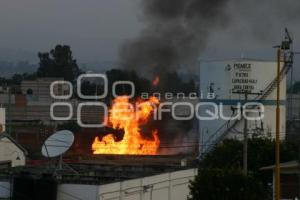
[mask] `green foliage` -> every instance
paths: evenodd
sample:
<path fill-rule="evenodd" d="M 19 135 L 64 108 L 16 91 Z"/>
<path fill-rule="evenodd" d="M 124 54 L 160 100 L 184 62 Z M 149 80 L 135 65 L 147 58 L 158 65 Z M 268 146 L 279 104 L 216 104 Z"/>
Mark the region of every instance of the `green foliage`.
<path fill-rule="evenodd" d="M 134 83 L 135 90 L 134 92 L 136 96 L 140 96 L 142 92 L 145 92 L 150 91 L 151 87 L 151 83 L 149 80 L 142 78 L 138 77 L 138 76 L 135 71 L 130 71 L 118 69 L 112 69 L 106 72 L 106 73 L 108 80 L 108 96 L 107 94 L 108 99 L 106 99 L 109 104 L 111 102 L 112 95 L 112 89 L 111 89 L 114 82 L 119 81 L 130 81 Z M 83 94 L 86 95 L 95 95 L 96 92 L 99 96 L 99 94 L 103 94 L 103 82 L 100 82 L 96 80 L 93 81 L 89 80 L 83 80 L 82 82 L 81 89 Z M 131 89 L 132 88 L 128 85 L 123 84 L 116 87 L 116 91 L 117 95 L 128 95 L 132 93 Z"/>
<path fill-rule="evenodd" d="M 226 140 L 217 146 L 213 151 L 209 153 L 201 163 L 201 167 L 227 168 L 231 168 L 233 167 L 238 168 L 242 168 L 243 152 L 243 144 L 241 141 L 233 140 Z M 253 138 L 248 141 L 248 167 L 250 171 L 257 172 L 262 167 L 268 165 L 273 165 L 275 162 L 275 142 L 271 140 L 262 138 Z M 292 145 L 285 142 L 281 144 L 281 162 L 285 162 L 297 159 L 297 145 Z"/>
<path fill-rule="evenodd" d="M 256 200 L 267 199 L 268 194 L 264 192 L 264 188 L 261 182 L 251 175 L 245 175 L 241 170 L 233 169 L 227 169 L 223 170 L 217 169 L 203 169 L 198 172 L 199 173 L 195 180 L 190 182 L 190 196 L 189 200 L 244 200 Z"/>
<path fill-rule="evenodd" d="M 201 169 L 199 175 L 194 183 L 192 183 L 191 188 L 194 199 L 246 199 L 241 196 L 226 196 L 226 191 L 224 194 L 224 185 L 220 185 L 220 181 L 224 179 L 225 183 L 231 175 L 232 182 L 239 182 L 240 180 L 245 181 L 240 183 L 243 186 L 244 182 L 248 185 L 245 189 L 244 194 L 251 199 L 265 199 L 254 196 L 248 195 L 248 190 L 254 193 L 261 193 L 261 187 L 263 187 L 264 194 L 260 194 L 268 197 L 271 193 L 270 188 L 268 184 L 272 182 L 272 171 L 261 171 L 260 168 L 266 166 L 275 164 L 275 142 L 271 140 L 262 138 L 254 138 L 249 140 L 248 145 L 248 167 L 249 173 L 253 176 L 247 177 L 239 177 L 238 172 L 242 169 L 243 157 L 243 142 L 236 140 L 226 140 L 221 143 L 201 161 L 200 166 Z M 285 162 L 298 159 L 298 149 L 297 144 L 292 144 L 284 142 L 281 145 L 281 162 Z M 222 193 L 222 195 L 217 197 L 213 196 L 210 198 L 206 198 L 204 194 L 205 190 L 215 194 Z M 243 194 L 238 192 L 239 188 L 234 184 L 236 183 L 227 182 L 227 184 L 231 184 L 238 194 L 241 195 Z M 209 169 L 219 169 L 218 173 L 214 175 L 215 171 L 209 171 Z M 252 187 L 256 180 L 259 187 Z M 247 181 L 250 181 L 249 186 Z M 219 186 L 223 189 L 218 189 Z M 209 173 L 206 176 L 205 173 Z"/>
<path fill-rule="evenodd" d="M 36 74 L 34 73 L 31 74 L 25 73 L 21 74 L 15 74 L 10 78 L 6 78 L 0 77 L 0 85 L 5 86 L 5 85 L 9 86 L 14 85 L 20 85 L 22 81 L 27 80 L 34 80 L 36 78 Z"/>
<path fill-rule="evenodd" d="M 39 65 L 40 65 L 37 71 L 38 78 L 39 77 L 63 77 L 65 80 L 73 82 L 81 72 L 76 62 L 77 61 L 73 59 L 71 48 L 68 46 L 57 45 L 55 48 L 50 51 L 50 53 L 39 53 L 38 56 L 40 60 Z"/>
<path fill-rule="evenodd" d="M 74 133 L 76 133 L 81 130 L 81 128 L 78 124 L 78 123 L 74 121 L 69 121 L 71 122 L 65 122 L 67 123 L 60 124 L 57 126 L 57 130 L 69 130 L 73 132 Z"/>
<path fill-rule="evenodd" d="M 241 168 L 242 160 L 242 144 L 240 141 L 236 140 L 225 140 L 224 142 L 216 146 L 214 150 L 205 156 L 204 160 L 201 163 L 201 167 L 208 168 L 231 168 L 235 167 L 237 168 Z"/>
<path fill-rule="evenodd" d="M 39 67 L 35 73 L 31 73 L 15 74 L 10 78 L 6 78 L 0 77 L 0 85 L 20 85 L 22 81 L 27 80 L 34 80 L 38 77 L 61 77 L 71 82 L 75 80 L 76 77 L 82 73 L 73 57 L 72 56 L 72 52 L 69 46 L 64 46 L 58 45 L 48 53 L 39 53 L 38 56 L 40 60 Z"/>
<path fill-rule="evenodd" d="M 113 83 L 117 81 L 130 81 L 134 83 L 135 87 L 135 93 L 136 95 L 140 95 L 143 92 L 147 92 L 151 91 L 151 83 L 149 80 L 142 78 L 137 75 L 135 71 L 129 71 L 117 69 L 113 69 L 106 72 L 106 74 L 109 82 L 108 85 L 109 88 L 112 88 Z M 116 89 L 117 94 L 131 94 L 130 87 L 126 86 L 123 86 L 121 87 L 117 87 Z M 111 90 L 109 90 L 109 95 L 113 95 L 111 93 Z"/>

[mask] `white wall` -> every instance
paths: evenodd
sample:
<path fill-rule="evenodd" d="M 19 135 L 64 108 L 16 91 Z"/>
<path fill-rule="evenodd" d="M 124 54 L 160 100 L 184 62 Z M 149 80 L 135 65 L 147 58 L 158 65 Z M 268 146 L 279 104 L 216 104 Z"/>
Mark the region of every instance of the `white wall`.
<path fill-rule="evenodd" d="M 216 101 L 224 103 L 223 114 L 228 117 L 232 116 L 231 106 L 235 106 L 244 99 L 244 94 L 232 94 L 233 89 L 238 90 L 247 87 L 251 87 L 251 93 L 258 93 L 264 90 L 276 78 L 277 68 L 277 63 L 268 61 L 258 61 L 241 59 L 239 60 L 228 60 L 222 61 L 202 62 L 200 68 L 200 89 L 204 97 L 202 101 L 215 102 L 212 100 L 205 99 L 211 87 L 217 96 Z M 276 86 L 273 91 L 263 102 L 265 105 L 265 116 L 263 120 L 264 126 L 264 131 L 260 133 L 263 136 L 268 136 L 274 139 L 275 135 L 276 91 Z M 200 121 L 201 141 L 203 145 L 207 144 L 208 145 L 215 141 L 210 138 L 217 132 L 221 134 L 229 127 L 227 120 L 221 119 Z M 283 140 L 285 137 L 285 124 L 286 112 L 285 105 L 281 105 L 281 134 Z M 234 128 L 238 131 L 232 131 L 228 136 L 232 138 L 242 136 L 235 132 L 243 132 L 243 120 Z M 281 94 L 280 98 L 282 102 L 286 102 L 286 76 L 281 82 Z M 257 131 L 260 126 L 261 121 L 257 121 L 257 124 L 248 122 L 249 134 L 257 132 Z M 247 69 L 242 69 L 237 66 L 240 64 L 245 64 L 251 67 Z M 254 100 L 258 95 L 248 95 L 248 100 Z M 201 116 L 203 116 L 205 111 L 204 107 L 203 110 L 200 110 Z"/>
<path fill-rule="evenodd" d="M 190 180 L 193 180 L 197 173 L 197 169 L 189 169 L 191 170 L 186 170 L 169 173 L 166 173 L 154 176 L 147 177 L 121 182 L 104 185 L 100 185 L 98 199 L 101 200 L 183 200 L 187 199 L 189 194 L 189 190 L 188 186 Z"/>
<path fill-rule="evenodd" d="M 6 125 L 6 113 L 5 108 L 0 108 L 0 124 L 1 128 L 0 126 L 0 132 L 5 132 L 6 128 L 5 129 Z"/>
<path fill-rule="evenodd" d="M 8 182 L 0 182 L 0 199 L 5 199 L 10 197 L 10 192 L 11 194 L 10 187 L 10 183 Z"/>
<path fill-rule="evenodd" d="M 9 95 L 6 93 L 2 94 L 0 94 L 0 103 L 3 104 L 8 104 L 9 102 Z M 15 95 L 13 94 L 11 94 L 11 99 L 10 100 L 11 104 L 13 104 L 14 106 L 15 102 Z"/>
<path fill-rule="evenodd" d="M 57 200 L 80 200 L 78 199 L 87 200 L 97 200 L 97 195 L 99 187 L 100 186 L 92 185 L 88 185 L 70 184 L 60 184 L 62 185 L 58 185 L 57 198 Z"/>
<path fill-rule="evenodd" d="M 3 162 L 7 161 L 11 161 L 12 167 L 20 166 L 24 166 L 26 161 L 26 158 L 24 152 L 20 149 L 12 142 L 8 138 L 4 137 L 0 139 L 0 161 L 4 161 Z"/>

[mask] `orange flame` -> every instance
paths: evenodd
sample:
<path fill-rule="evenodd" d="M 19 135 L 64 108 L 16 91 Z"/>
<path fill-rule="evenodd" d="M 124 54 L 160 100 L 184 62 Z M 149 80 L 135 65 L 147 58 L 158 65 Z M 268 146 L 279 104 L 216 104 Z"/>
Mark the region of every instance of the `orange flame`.
<path fill-rule="evenodd" d="M 148 101 L 139 101 L 134 105 L 129 102 L 129 97 L 125 96 L 121 97 L 117 97 L 113 102 L 112 107 L 109 112 L 108 123 L 112 128 L 116 129 L 120 129 L 124 130 L 124 135 L 122 141 L 116 141 L 116 137 L 112 134 L 107 135 L 100 140 L 99 137 L 96 137 L 92 145 L 93 154 L 115 154 L 138 155 L 156 155 L 159 147 L 160 143 L 157 130 L 152 131 L 152 139 L 146 139 L 142 137 L 141 131 L 139 126 L 147 123 L 155 109 L 154 105 L 159 104 L 159 100 L 155 97 L 151 97 Z"/>
<path fill-rule="evenodd" d="M 160 77 L 158 76 L 156 76 L 154 80 L 153 79 L 152 84 L 153 86 L 157 86 L 160 82 Z"/>

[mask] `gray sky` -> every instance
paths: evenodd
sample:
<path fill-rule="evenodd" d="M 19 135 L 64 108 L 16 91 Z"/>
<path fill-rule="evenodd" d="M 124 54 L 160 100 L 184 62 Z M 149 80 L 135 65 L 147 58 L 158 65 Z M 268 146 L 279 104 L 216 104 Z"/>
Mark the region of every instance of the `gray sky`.
<path fill-rule="evenodd" d="M 39 51 L 48 51 L 57 44 L 67 44 L 71 46 L 75 56 L 79 62 L 92 61 L 117 60 L 119 48 L 125 40 L 132 38 L 138 35 L 143 26 L 140 10 L 139 0 L 1 0 L 0 3 L 0 48 L 20 49 L 31 52 L 35 54 Z M 199 56 L 202 58 L 233 58 L 242 56 L 255 58 L 274 59 L 275 53 L 271 47 L 279 42 L 283 34 L 283 27 L 288 26 L 295 36 L 295 44 L 299 43 L 300 30 L 298 18 L 286 18 L 282 16 L 276 17 L 278 14 L 275 9 L 270 8 L 266 5 L 261 5 L 260 10 L 255 8 L 259 14 L 265 14 L 269 21 L 263 24 L 259 23 L 259 18 L 255 19 L 256 13 L 247 12 L 247 9 L 239 10 L 233 10 L 234 15 L 241 16 L 247 15 L 251 17 L 236 17 L 232 24 L 224 30 L 218 30 L 211 35 L 207 49 Z M 296 44 L 296 48 L 300 51 L 300 46 Z M 258 26 L 252 26 L 257 22 Z"/>
<path fill-rule="evenodd" d="M 27 50 L 32 52 L 47 51 L 55 45 L 59 43 L 71 45 L 76 57 L 80 60 L 109 60 L 116 59 L 119 45 L 126 39 L 137 35 L 141 26 L 137 18 L 137 4 L 135 0 L 1 0 L 0 5 L 0 22 L 1 26 L 0 35 L 0 48 L 10 48 Z"/>

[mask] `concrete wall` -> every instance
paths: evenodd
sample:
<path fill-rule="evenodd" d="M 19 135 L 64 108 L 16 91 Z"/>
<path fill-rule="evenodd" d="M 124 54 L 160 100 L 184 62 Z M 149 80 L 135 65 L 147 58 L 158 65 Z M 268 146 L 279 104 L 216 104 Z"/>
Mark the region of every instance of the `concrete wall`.
<path fill-rule="evenodd" d="M 0 94 L 0 104 L 8 104 L 9 102 L 9 97 L 8 93 L 3 93 L 5 94 Z M 11 104 L 15 104 L 15 95 L 13 94 L 11 94 L 10 100 Z"/>
<path fill-rule="evenodd" d="M 1 181 L 0 184 L 0 199 L 8 199 L 10 196 L 11 191 L 10 190 L 10 184 L 9 182 L 5 182 Z"/>
<path fill-rule="evenodd" d="M 12 141 L 5 137 L 4 137 L 0 139 L 0 162 L 12 161 L 11 162 L 12 167 L 20 166 L 24 166 L 26 161 L 26 158 L 24 152 L 15 145 Z"/>
<path fill-rule="evenodd" d="M 51 98 L 50 91 L 50 86 L 52 82 L 59 80 L 64 80 L 61 78 L 42 78 L 32 81 L 23 81 L 21 84 L 21 86 L 22 94 L 27 95 L 27 100 L 28 102 L 37 101 L 41 102 L 50 103 L 53 99 Z M 28 95 L 29 93 L 30 90 L 32 93 L 32 95 Z M 61 94 L 61 92 L 56 92 L 59 94 Z"/>
<path fill-rule="evenodd" d="M 92 185 L 88 185 L 70 184 L 62 184 L 58 186 L 57 196 L 57 200 L 76 200 L 80 199 L 85 200 L 97 200 L 97 195 L 99 187 L 100 186 Z"/>
<path fill-rule="evenodd" d="M 161 174 L 159 175 L 147 177 L 121 182 L 104 185 L 101 185 L 99 189 L 98 199 L 101 200 L 164 200 L 182 200 L 187 199 L 189 194 L 189 190 L 188 186 L 190 180 L 193 180 L 197 173 L 197 169 L 192 169 L 188 170 L 178 171 L 177 172 Z"/>

